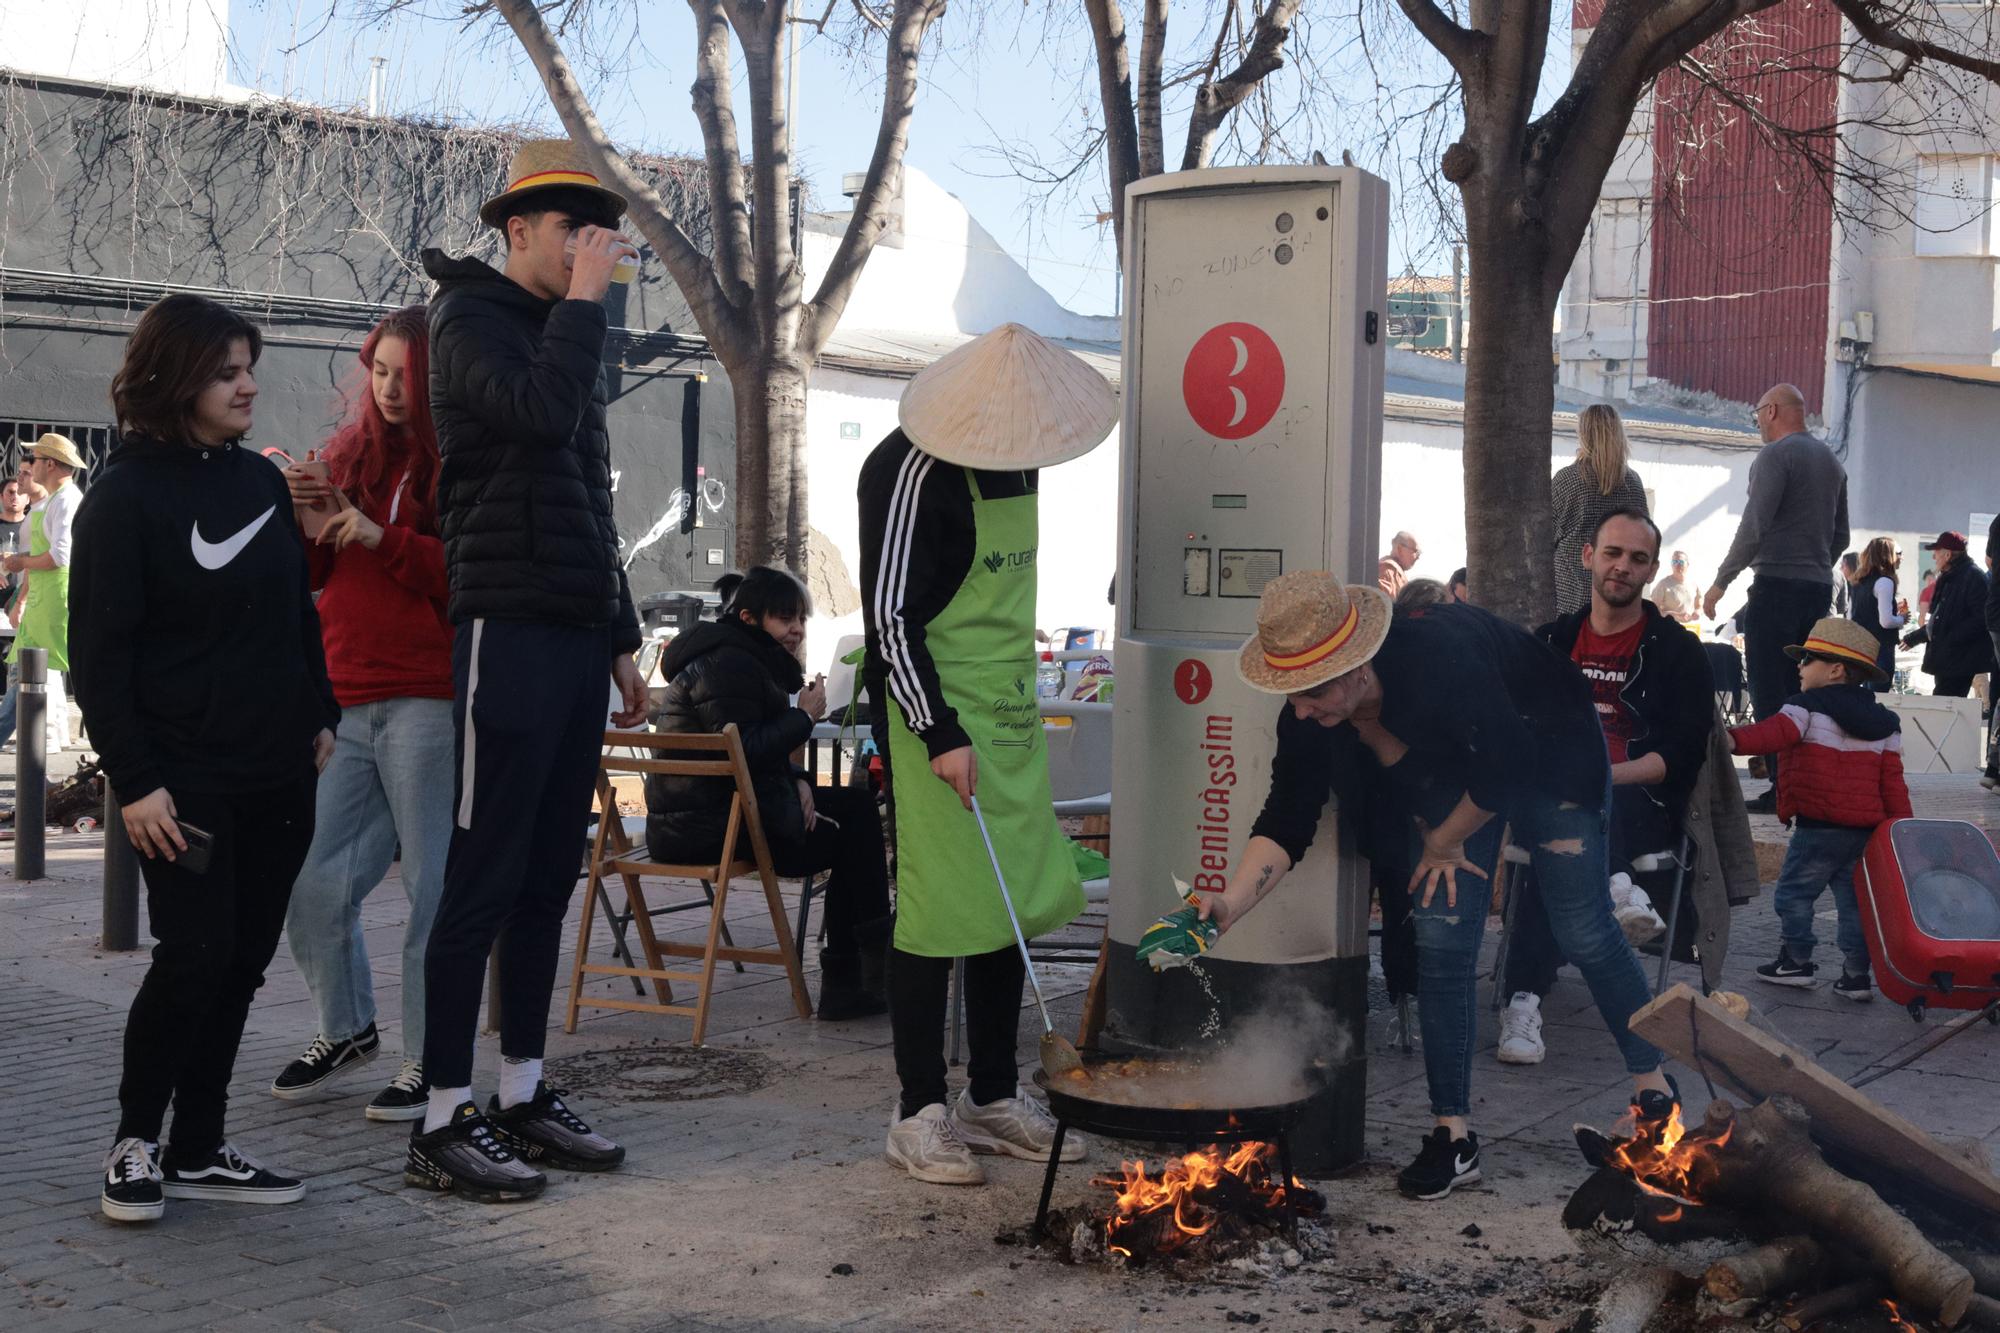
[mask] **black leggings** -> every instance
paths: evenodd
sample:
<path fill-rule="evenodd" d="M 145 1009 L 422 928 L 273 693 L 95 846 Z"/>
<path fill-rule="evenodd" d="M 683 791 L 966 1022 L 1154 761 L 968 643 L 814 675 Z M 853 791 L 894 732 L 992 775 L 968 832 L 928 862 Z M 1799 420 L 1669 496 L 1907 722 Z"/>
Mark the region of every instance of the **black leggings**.
<path fill-rule="evenodd" d="M 130 1010 L 125 1036 L 118 1136 L 158 1142 L 170 1102 L 176 1114 L 168 1157 L 174 1165 L 193 1166 L 209 1161 L 224 1139 L 227 1090 L 250 1005 L 281 937 L 292 887 L 314 835 L 316 781 L 311 773 L 282 789 L 245 795 L 173 794 L 178 818 L 214 836 L 210 868 L 199 876 L 165 859 L 141 859 L 151 931 L 157 940 L 150 966 Z"/>
<path fill-rule="evenodd" d="M 856 949 L 855 927 L 888 917 L 889 909 L 885 847 L 880 815 L 872 794 L 863 787 L 814 787 L 814 805 L 821 818 L 812 830 L 795 839 L 774 839 L 770 846 L 776 873 L 788 877 L 829 871 L 824 900 L 827 953 L 835 955 L 852 954 Z"/>
<path fill-rule="evenodd" d="M 953 958 L 915 955 L 898 949 L 892 951 L 888 979 L 895 1062 L 901 1086 L 900 1116 L 908 1119 L 930 1104 L 944 1104 L 947 1095 L 944 1033 Z M 1016 1048 L 1026 971 L 1017 947 L 966 957 L 964 990 L 970 1095 L 981 1105 L 1018 1095 Z"/>

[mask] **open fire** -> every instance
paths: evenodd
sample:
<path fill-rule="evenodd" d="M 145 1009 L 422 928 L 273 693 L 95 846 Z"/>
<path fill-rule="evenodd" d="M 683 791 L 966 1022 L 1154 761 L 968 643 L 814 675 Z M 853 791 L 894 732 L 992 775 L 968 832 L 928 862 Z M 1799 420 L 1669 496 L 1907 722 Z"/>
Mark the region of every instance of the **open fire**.
<path fill-rule="evenodd" d="M 1324 1212 L 1324 1198 L 1294 1178 L 1285 1183 L 1274 1145 L 1258 1142 L 1213 1145 L 1166 1160 L 1156 1173 L 1144 1160 L 1122 1162 L 1118 1177 L 1096 1177 L 1092 1183 L 1110 1189 L 1115 1196 L 1111 1211 L 1101 1221 L 1104 1249 L 1133 1263 L 1179 1255 L 1198 1244 L 1207 1259 L 1227 1257 L 1239 1242 L 1258 1240 L 1284 1227 L 1289 1217 L 1314 1217 Z"/>
<path fill-rule="evenodd" d="M 1680 1107 L 1676 1104 L 1665 1122 L 1636 1122 L 1629 1138 L 1611 1144 L 1605 1165 L 1626 1175 L 1649 1193 L 1666 1196 L 1684 1206 L 1703 1203 L 1721 1170 L 1717 1153 L 1728 1143 L 1735 1127 L 1733 1120 L 1718 1127 L 1705 1124 L 1689 1132 L 1683 1121 Z M 1661 1222 L 1679 1221 L 1681 1213 L 1671 1208 L 1659 1216 Z"/>

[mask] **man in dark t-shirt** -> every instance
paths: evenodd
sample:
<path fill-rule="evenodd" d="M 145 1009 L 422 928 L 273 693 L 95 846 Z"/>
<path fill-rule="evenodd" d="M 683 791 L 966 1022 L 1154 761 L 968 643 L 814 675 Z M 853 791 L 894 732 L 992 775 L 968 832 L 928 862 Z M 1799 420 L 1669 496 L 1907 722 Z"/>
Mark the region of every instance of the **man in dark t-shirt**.
<path fill-rule="evenodd" d="M 1642 597 L 1657 568 L 1661 534 L 1647 515 L 1622 510 L 1605 518 L 1584 553 L 1593 584 L 1590 604 L 1541 628 L 1540 636 L 1573 661 L 1590 684 L 1611 763 L 1612 797 L 1610 859 L 1615 914 L 1630 936 L 1656 935 L 1664 924 L 1629 876 L 1633 858 L 1674 848 L 1690 794 L 1705 759 L 1714 716 L 1713 681 L 1698 637 Z M 1499 1058 L 1506 1063 L 1539 1063 L 1544 1054 L 1538 1002 L 1551 986 L 1562 961 L 1532 885 L 1526 885 L 1518 904 L 1508 946 L 1505 984 L 1511 999 L 1502 1016 Z"/>

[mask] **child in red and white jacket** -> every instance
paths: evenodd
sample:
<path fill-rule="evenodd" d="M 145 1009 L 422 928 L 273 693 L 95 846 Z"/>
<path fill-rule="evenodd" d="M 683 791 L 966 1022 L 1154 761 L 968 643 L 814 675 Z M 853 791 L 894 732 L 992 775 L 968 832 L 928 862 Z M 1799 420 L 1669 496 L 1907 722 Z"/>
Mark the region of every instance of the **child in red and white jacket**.
<path fill-rule="evenodd" d="M 1831 886 L 1837 911 L 1837 942 L 1843 957 L 1843 976 L 1833 984 L 1834 993 L 1859 1002 L 1873 999 L 1869 959 L 1853 883 L 1856 866 L 1878 824 L 1912 815 L 1903 769 L 1899 719 L 1864 687 L 1885 677 L 1875 661 L 1874 635 L 1854 621 L 1834 617 L 1818 620 L 1804 644 L 1784 649 L 1799 662 L 1803 689 L 1767 720 L 1729 731 L 1735 754 L 1781 754 L 1777 799 L 1779 817 L 1792 824 L 1791 839 L 1773 896 L 1783 944 L 1778 959 L 1757 969 L 1758 978 L 1773 984 L 1810 988 L 1815 982 L 1813 915 L 1820 893 Z"/>

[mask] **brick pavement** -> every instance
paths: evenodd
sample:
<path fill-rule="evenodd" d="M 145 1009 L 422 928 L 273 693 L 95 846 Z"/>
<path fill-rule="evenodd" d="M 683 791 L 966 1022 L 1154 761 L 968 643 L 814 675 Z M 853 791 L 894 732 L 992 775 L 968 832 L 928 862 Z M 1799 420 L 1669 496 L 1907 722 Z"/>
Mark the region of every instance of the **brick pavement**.
<path fill-rule="evenodd" d="M 1259 1283 L 1169 1294 L 1145 1275 L 1066 1267 L 994 1242 L 995 1233 L 1030 1217 L 1040 1168 L 1003 1159 L 982 1191 L 917 1186 L 879 1160 L 893 1086 L 885 1021 L 824 1026 L 791 1018 L 782 982 L 765 970 L 725 976 L 708 1054 L 687 1052 L 684 1021 L 600 1012 L 550 1043 L 551 1068 L 575 1085 L 580 1103 L 632 1149 L 627 1168 L 603 1177 L 558 1173 L 537 1205 L 484 1208 L 401 1187 L 401 1127 L 367 1123 L 359 1109 L 400 1056 L 395 985 L 403 899 L 391 883 L 372 896 L 365 915 L 385 1033 L 384 1056 L 359 1079 L 319 1101 L 287 1105 L 267 1096 L 268 1079 L 312 1036 L 311 1006 L 283 947 L 247 1030 L 231 1107 L 231 1137 L 250 1153 L 311 1178 L 306 1202 L 280 1209 L 177 1202 L 154 1227 L 118 1227 L 97 1214 L 97 1165 L 115 1121 L 116 1049 L 145 956 L 97 950 L 99 839 L 66 835 L 50 843 L 50 880 L 0 886 L 0 1049 L 7 1078 L 0 1085 L 0 1324 L 48 1329 L 677 1328 L 1107 1328 L 1210 1325 L 1224 1308 L 1261 1311 L 1268 1326 L 1324 1326 L 1304 1313 L 1365 1300 L 1390 1310 L 1394 1283 L 1355 1278 L 1416 1269 L 1449 1275 L 1422 1300 L 1476 1302 L 1522 1275 L 1591 1271 L 1555 1218 L 1581 1171 L 1568 1137 L 1573 1121 L 1611 1122 L 1625 1101 L 1625 1075 L 1579 981 L 1568 972 L 1548 1004 L 1549 1062 L 1529 1071 L 1497 1066 L 1484 1005 L 1474 1114 L 1488 1141 L 1488 1188 L 1424 1206 L 1396 1199 L 1390 1179 L 1428 1122 L 1420 1058 L 1384 1049 L 1384 1015 L 1371 1023 L 1369 1167 L 1330 1187 L 1340 1265 Z M 1886 1003 L 1859 1009 L 1820 991 L 1771 993 L 1746 979 L 1777 947 L 1767 895 L 1738 913 L 1728 976 L 1829 1067 L 1849 1075 L 1889 1060 L 1928 1033 Z M 1985 1026 L 1870 1088 L 1899 1111 L 1940 1131 L 2000 1140 L 2000 1073 Z M 1986 817 L 2000 805 L 1965 778 L 1923 778 L 1915 783 L 1920 812 Z M 768 940 L 760 905 L 739 894 L 729 914 L 740 941 Z M 1084 972 L 1062 967 L 1055 978 L 1063 1022 L 1075 1014 Z M 1088 1171 L 1067 1169 L 1058 1202 L 1084 1196 Z M 490 1089 L 496 1056 L 482 1043 L 477 1080 Z M 1487 1241 L 1458 1239 L 1467 1221 L 1483 1223 Z"/>

